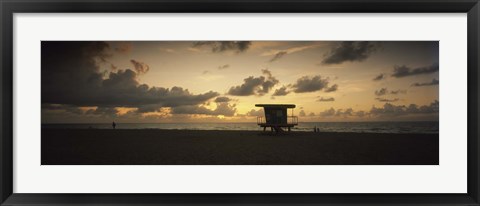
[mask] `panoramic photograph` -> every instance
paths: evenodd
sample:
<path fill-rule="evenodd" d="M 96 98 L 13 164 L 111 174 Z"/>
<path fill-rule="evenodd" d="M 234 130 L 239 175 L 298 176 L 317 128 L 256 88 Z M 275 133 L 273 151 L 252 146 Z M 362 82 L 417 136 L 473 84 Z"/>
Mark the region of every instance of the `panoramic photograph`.
<path fill-rule="evenodd" d="M 41 165 L 439 165 L 439 41 L 41 41 Z"/>

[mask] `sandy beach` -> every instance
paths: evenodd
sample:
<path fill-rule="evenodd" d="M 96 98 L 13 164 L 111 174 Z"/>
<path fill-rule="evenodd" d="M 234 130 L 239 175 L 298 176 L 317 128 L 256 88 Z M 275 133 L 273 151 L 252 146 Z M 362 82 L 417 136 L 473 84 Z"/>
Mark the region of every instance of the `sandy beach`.
<path fill-rule="evenodd" d="M 368 133 L 332 133 L 294 132 L 277 135 L 255 131 L 232 131 L 133 129 L 110 130 L 106 129 L 42 129 L 41 146 L 41 159 L 42 165 L 435 165 L 439 164 L 439 134 L 390 134 Z"/>

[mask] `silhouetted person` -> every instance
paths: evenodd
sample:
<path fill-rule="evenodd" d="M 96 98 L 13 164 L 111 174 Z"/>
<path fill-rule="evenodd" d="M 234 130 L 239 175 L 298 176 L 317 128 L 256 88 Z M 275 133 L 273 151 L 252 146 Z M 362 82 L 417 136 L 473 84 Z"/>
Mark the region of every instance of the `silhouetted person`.
<path fill-rule="evenodd" d="M 313 130 L 314 132 L 318 132 L 317 131 L 316 125 Z"/>
<path fill-rule="evenodd" d="M 318 128 L 316 128 L 316 132 L 320 132 L 320 129 Z"/>
<path fill-rule="evenodd" d="M 117 128 L 116 127 L 116 124 L 113 120 L 112 125 L 113 129 Z"/>

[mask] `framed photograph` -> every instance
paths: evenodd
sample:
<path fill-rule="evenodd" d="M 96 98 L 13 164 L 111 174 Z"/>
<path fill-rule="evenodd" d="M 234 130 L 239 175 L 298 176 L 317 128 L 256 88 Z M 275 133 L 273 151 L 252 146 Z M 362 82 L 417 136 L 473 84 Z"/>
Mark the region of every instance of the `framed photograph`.
<path fill-rule="evenodd" d="M 478 4 L 477 0 L 457 1 L 309 1 L 268 0 L 250 1 L 93 1 L 1 1 L 2 31 L 1 80 L 1 205 L 118 205 L 209 205 L 213 204 L 272 205 L 316 204 L 321 205 L 439 205 L 479 205 L 478 78 Z"/>

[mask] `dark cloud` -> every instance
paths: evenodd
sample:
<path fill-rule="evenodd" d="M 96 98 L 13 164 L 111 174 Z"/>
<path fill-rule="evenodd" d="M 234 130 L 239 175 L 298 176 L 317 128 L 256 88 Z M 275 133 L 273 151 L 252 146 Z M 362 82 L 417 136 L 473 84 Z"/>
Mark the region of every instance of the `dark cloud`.
<path fill-rule="evenodd" d="M 373 79 L 375 81 L 379 81 L 385 79 L 386 76 L 384 74 L 380 74 Z"/>
<path fill-rule="evenodd" d="M 222 103 L 217 103 L 217 107 L 213 110 L 211 110 L 203 106 L 193 105 L 189 105 L 176 107 L 172 108 L 172 114 L 195 114 L 212 115 L 217 116 L 215 115 L 233 116 L 235 116 L 234 115 L 236 111 L 235 105 L 231 105 L 226 102 L 220 102 Z"/>
<path fill-rule="evenodd" d="M 352 108 L 349 108 L 344 110 L 342 109 L 338 109 L 335 114 L 335 116 L 346 117 L 353 116 L 354 114 L 354 112 Z"/>
<path fill-rule="evenodd" d="M 334 108 L 330 108 L 320 113 L 320 116 L 323 117 L 329 118 L 330 117 L 340 117 L 344 118 L 353 117 L 363 117 L 367 115 L 368 115 L 368 113 L 364 111 L 360 110 L 361 111 L 355 111 L 351 108 L 343 109 L 339 109 L 335 110 Z"/>
<path fill-rule="evenodd" d="M 356 111 L 354 114 L 355 116 L 362 117 L 366 116 L 366 112 L 364 111 Z"/>
<path fill-rule="evenodd" d="M 155 87 L 150 87 L 145 84 L 139 84 L 136 80 L 136 73 L 131 70 L 121 70 L 116 73 L 110 73 L 109 78 L 102 81 L 102 86 L 100 92 L 103 96 L 97 98 L 96 102 L 108 104 L 112 104 L 115 106 L 135 106 L 149 104 L 158 104 L 167 107 L 172 107 L 186 105 L 195 105 L 203 103 L 219 95 L 217 92 L 211 91 L 203 94 L 195 95 L 191 93 L 186 89 L 175 86 L 171 88 Z"/>
<path fill-rule="evenodd" d="M 382 98 L 374 98 L 378 101 L 383 102 L 396 102 L 400 100 L 397 98 L 392 99 Z"/>
<path fill-rule="evenodd" d="M 310 116 L 311 117 L 316 116 L 314 112 L 310 112 L 308 116 Z"/>
<path fill-rule="evenodd" d="M 97 115 L 107 117 L 113 117 L 111 118 L 117 117 L 118 111 L 118 110 L 112 107 L 96 107 L 98 108 L 94 109 L 87 110 L 85 114 L 90 115 Z"/>
<path fill-rule="evenodd" d="M 393 95 L 400 94 L 405 94 L 408 92 L 405 90 L 394 90 L 389 92 L 391 93 L 389 94 L 395 94 Z"/>
<path fill-rule="evenodd" d="M 142 62 L 137 61 L 133 59 L 131 59 L 130 62 L 132 63 L 137 74 L 143 74 L 147 73 L 150 69 L 149 65 L 146 64 Z"/>
<path fill-rule="evenodd" d="M 231 66 L 228 64 L 224 64 L 226 65 L 222 65 L 217 68 L 219 70 L 223 70 L 228 68 Z"/>
<path fill-rule="evenodd" d="M 327 98 L 322 97 L 316 101 L 323 102 L 331 102 L 336 100 L 332 97 Z"/>
<path fill-rule="evenodd" d="M 339 109 L 335 110 L 333 107 L 322 112 L 320 112 L 320 116 L 323 117 L 342 117 L 344 118 L 357 115 L 358 112 L 353 112 L 355 111 L 351 108 L 343 109 Z"/>
<path fill-rule="evenodd" d="M 377 50 L 378 44 L 370 42 L 365 41 L 361 42 L 353 41 L 344 41 L 346 42 L 341 42 L 330 51 L 325 57 L 322 62 L 324 64 L 338 64 L 349 61 L 352 62 L 356 61 L 360 62 L 368 58 L 371 54 Z"/>
<path fill-rule="evenodd" d="M 415 68 L 411 68 L 404 65 L 400 66 L 396 65 L 394 67 L 393 73 L 391 76 L 398 78 L 416 75 L 420 75 L 425 74 L 434 73 L 439 71 L 439 67 L 438 63 L 435 63 L 429 66 Z"/>
<path fill-rule="evenodd" d="M 251 46 L 251 42 L 249 41 L 203 41 L 199 42 L 195 42 L 193 43 L 193 47 L 202 47 L 207 46 L 205 47 L 210 47 L 212 52 L 217 53 L 228 51 L 233 51 L 237 53 L 240 53 L 245 51 Z"/>
<path fill-rule="evenodd" d="M 280 82 L 274 77 L 272 75 L 270 71 L 266 69 L 265 69 L 261 71 L 264 75 L 265 76 L 255 77 L 251 76 L 245 79 L 243 84 L 239 86 L 234 86 L 229 89 L 228 94 L 236 96 L 245 96 L 256 95 L 261 96 L 267 94 L 273 87 L 274 86 Z"/>
<path fill-rule="evenodd" d="M 201 73 L 204 75 L 210 73 L 210 71 L 206 70 L 205 70 Z"/>
<path fill-rule="evenodd" d="M 192 94 L 186 89 L 179 87 L 166 88 L 160 87 L 151 87 L 145 84 L 140 84 L 137 80 L 138 73 L 129 69 L 109 72 L 105 79 L 103 73 L 99 71 L 99 64 L 106 61 L 109 56 L 110 49 L 108 44 L 104 42 L 72 42 L 50 41 L 42 41 L 42 62 L 41 60 L 42 74 L 41 90 L 42 96 L 42 104 L 61 104 L 75 106 L 96 106 L 100 108 L 97 112 L 106 111 L 106 108 L 122 107 L 145 108 L 155 105 L 159 107 L 174 107 L 188 105 L 198 105 L 206 102 L 220 94 L 212 91 L 201 94 Z M 144 66 L 140 71 L 147 71 Z M 89 113 L 94 114 L 93 110 Z"/>
<path fill-rule="evenodd" d="M 289 89 L 285 86 L 283 86 L 280 88 L 275 90 L 275 93 L 274 91 L 273 96 L 285 96 L 291 92 L 286 89 Z"/>
<path fill-rule="evenodd" d="M 395 105 L 388 103 L 384 104 L 384 106 L 379 108 L 375 107 L 374 107 L 370 110 L 369 114 L 375 116 L 398 116 L 412 114 L 438 114 L 439 108 L 439 103 L 436 99 L 434 102 L 429 105 L 418 106 L 415 104 L 411 104 L 407 106 L 403 105 Z"/>
<path fill-rule="evenodd" d="M 382 88 L 379 90 L 377 90 L 373 93 L 377 96 L 383 96 L 389 94 L 396 95 L 401 94 L 405 94 L 406 92 L 406 90 L 393 90 L 391 91 L 386 88 Z"/>
<path fill-rule="evenodd" d="M 281 58 L 288 53 L 285 51 L 281 51 L 277 53 L 269 60 L 269 62 L 273 62 L 280 59 Z"/>
<path fill-rule="evenodd" d="M 338 90 L 338 85 L 336 84 L 332 85 L 331 87 L 325 88 L 325 90 L 324 91 L 328 93 L 329 92 L 333 92 Z"/>
<path fill-rule="evenodd" d="M 326 78 L 324 79 L 319 75 L 311 77 L 307 76 L 304 76 L 298 79 L 296 83 L 291 86 L 294 88 L 294 92 L 297 93 L 313 92 L 328 88 L 329 80 Z"/>
<path fill-rule="evenodd" d="M 263 89 L 261 86 L 265 81 L 265 77 L 261 76 L 262 77 L 255 77 L 251 76 L 249 77 L 244 79 L 244 83 L 242 85 L 238 86 L 231 87 L 228 92 L 228 94 L 238 96 L 247 96 L 251 95 L 260 94 Z"/>
<path fill-rule="evenodd" d="M 393 117 L 397 118 L 401 116 L 412 115 L 438 115 L 439 109 L 439 103 L 436 99 L 435 101 L 428 105 L 419 106 L 415 104 L 411 104 L 407 106 L 403 105 L 394 105 L 390 103 L 386 103 L 381 107 L 372 107 L 370 111 L 365 111 L 360 110 L 355 112 L 352 108 L 342 109 L 337 109 L 331 108 L 320 112 L 320 116 L 325 118 L 332 117 L 367 117 L 365 116 L 372 117 Z"/>
<path fill-rule="evenodd" d="M 218 103 L 221 102 L 228 102 L 232 100 L 233 99 L 231 99 L 227 97 L 217 97 L 214 101 Z"/>
<path fill-rule="evenodd" d="M 407 108 L 407 112 L 412 113 L 420 113 L 424 114 L 437 113 L 439 112 L 439 104 L 438 100 L 436 100 L 429 105 L 418 106 L 415 104 L 410 104 Z"/>
<path fill-rule="evenodd" d="M 55 110 L 63 110 L 69 105 L 55 104 L 42 104 L 41 107 L 42 109 Z"/>
<path fill-rule="evenodd" d="M 379 90 L 377 90 L 374 92 L 376 96 L 381 96 L 386 95 L 388 90 L 386 89 L 388 88 L 382 88 Z"/>
<path fill-rule="evenodd" d="M 262 85 L 262 88 L 261 93 L 265 94 L 269 92 L 271 88 L 280 82 L 271 74 L 271 72 L 267 69 L 263 69 L 262 72 L 267 77 L 265 81 Z"/>
<path fill-rule="evenodd" d="M 84 110 L 83 110 L 78 107 L 70 105 L 58 104 L 42 104 L 41 107 L 42 110 L 59 110 L 64 111 L 69 113 L 78 114 L 83 114 L 85 113 Z"/>
<path fill-rule="evenodd" d="M 415 83 L 410 86 L 418 87 L 425 86 L 430 86 L 437 85 L 439 84 L 439 80 L 435 79 L 431 79 L 433 80 L 431 82 L 419 83 Z"/>

